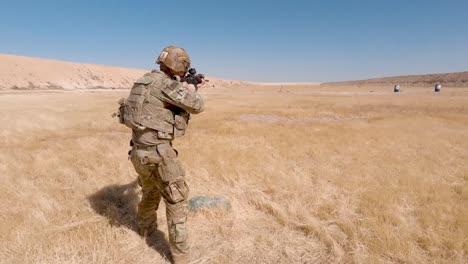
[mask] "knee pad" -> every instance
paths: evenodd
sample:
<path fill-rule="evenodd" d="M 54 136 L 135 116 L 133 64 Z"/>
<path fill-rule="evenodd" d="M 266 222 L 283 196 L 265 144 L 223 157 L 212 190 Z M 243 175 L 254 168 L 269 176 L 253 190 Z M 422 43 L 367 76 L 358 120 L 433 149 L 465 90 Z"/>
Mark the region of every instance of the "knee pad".
<path fill-rule="evenodd" d="M 175 181 L 164 184 L 163 194 L 167 202 L 171 204 L 175 204 L 184 201 L 188 198 L 189 190 L 188 186 L 184 180 L 178 180 L 180 181 Z"/>

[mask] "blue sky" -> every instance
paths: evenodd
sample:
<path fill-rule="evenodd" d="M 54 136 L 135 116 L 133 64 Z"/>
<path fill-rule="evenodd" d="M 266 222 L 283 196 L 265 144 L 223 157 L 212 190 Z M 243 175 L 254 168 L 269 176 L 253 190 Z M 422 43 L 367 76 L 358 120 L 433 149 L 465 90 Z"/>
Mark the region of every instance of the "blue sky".
<path fill-rule="evenodd" d="M 293 82 L 334 81 L 398 75 L 461 71 L 468 71 L 468 1 L 405 1 L 401 0 L 385 1 L 376 0 L 372 1 L 274 1 L 252 0 L 216 1 L 212 0 L 186 1 L 104 1 L 92 0 L 72 1 L 67 0 L 55 1 L 0 1 L 0 53 L 50 58 L 62 60 L 148 69 L 154 68 L 154 60 L 162 48 L 169 45 L 177 45 L 185 48 L 192 57 L 193 66 L 200 72 L 224 78 L 268 82 Z"/>

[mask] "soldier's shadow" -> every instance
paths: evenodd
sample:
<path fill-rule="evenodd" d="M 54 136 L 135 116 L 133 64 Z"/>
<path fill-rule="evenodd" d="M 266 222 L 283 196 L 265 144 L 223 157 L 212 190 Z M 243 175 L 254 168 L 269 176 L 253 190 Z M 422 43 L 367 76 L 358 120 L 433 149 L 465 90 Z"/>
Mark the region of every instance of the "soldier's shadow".
<path fill-rule="evenodd" d="M 137 180 L 128 184 L 122 185 L 111 185 L 103 188 L 94 194 L 88 197 L 91 207 L 95 212 L 108 218 L 111 226 L 123 226 L 138 233 L 137 214 L 137 209 L 136 209 L 140 199 L 137 190 Z M 171 260 L 170 248 L 163 232 L 158 230 L 145 240 L 147 245 L 153 248 L 166 259 Z"/>

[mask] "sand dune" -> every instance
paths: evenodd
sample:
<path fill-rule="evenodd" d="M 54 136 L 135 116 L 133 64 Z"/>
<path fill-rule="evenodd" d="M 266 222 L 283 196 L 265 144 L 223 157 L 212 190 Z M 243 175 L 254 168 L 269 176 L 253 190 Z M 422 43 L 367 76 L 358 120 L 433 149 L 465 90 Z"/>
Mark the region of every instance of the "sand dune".
<path fill-rule="evenodd" d="M 127 88 L 140 76 L 145 73 L 145 70 L 114 67 L 88 64 L 83 64 L 46 59 L 0 54 L 0 89 L 78 89 L 101 88 Z"/>
<path fill-rule="evenodd" d="M 99 88 L 108 89 L 130 88 L 133 82 L 149 70 L 124 68 L 100 65 L 85 64 L 38 58 L 21 56 L 0 54 L 0 90 L 11 89 L 29 90 L 36 89 L 95 89 Z M 213 77 L 207 77 L 210 81 L 206 87 L 217 87 L 224 86 L 233 87 L 242 85 L 242 82 L 233 80 L 225 80 Z"/>

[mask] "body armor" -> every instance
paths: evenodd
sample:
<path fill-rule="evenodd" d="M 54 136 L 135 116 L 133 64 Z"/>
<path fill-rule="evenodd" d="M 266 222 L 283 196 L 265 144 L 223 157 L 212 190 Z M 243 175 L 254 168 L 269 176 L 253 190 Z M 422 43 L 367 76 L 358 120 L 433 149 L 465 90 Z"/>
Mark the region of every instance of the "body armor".
<path fill-rule="evenodd" d="M 129 96 L 126 99 L 122 98 L 119 102 L 119 122 L 134 130 L 141 131 L 148 129 L 156 131 L 159 139 L 171 139 L 182 136 L 185 134 L 190 116 L 189 112 L 196 113 L 203 111 L 203 104 L 199 95 L 182 86 L 180 82 L 167 78 L 162 72 L 152 72 L 145 75 L 134 83 Z"/>

